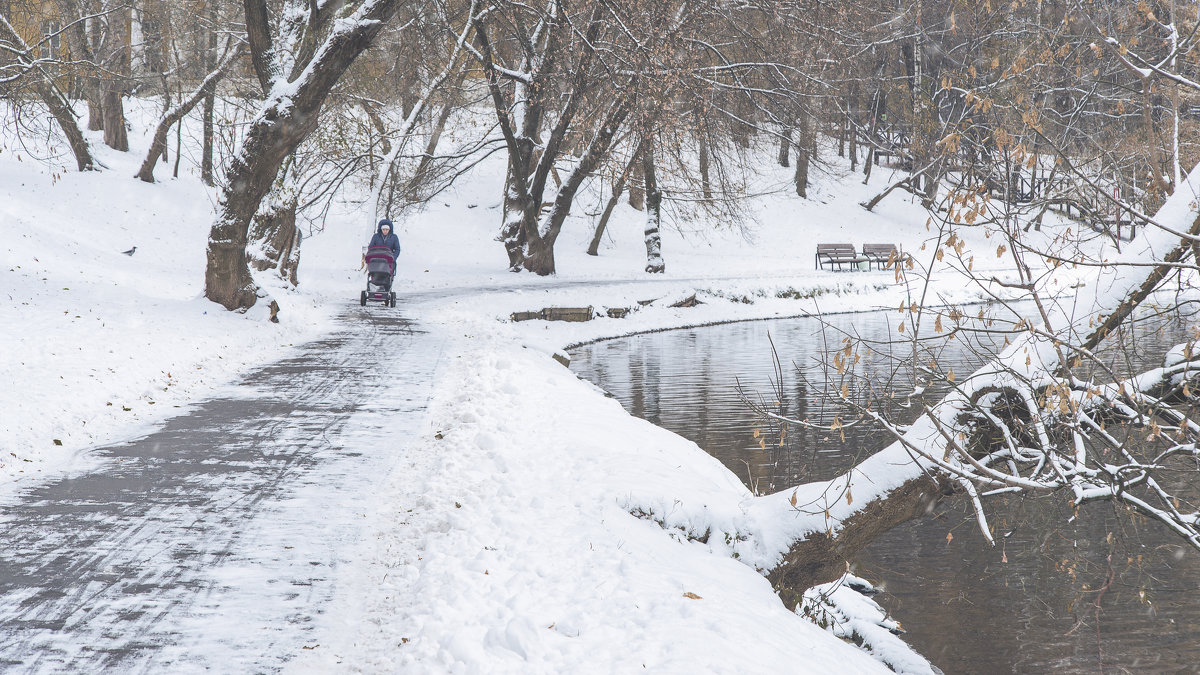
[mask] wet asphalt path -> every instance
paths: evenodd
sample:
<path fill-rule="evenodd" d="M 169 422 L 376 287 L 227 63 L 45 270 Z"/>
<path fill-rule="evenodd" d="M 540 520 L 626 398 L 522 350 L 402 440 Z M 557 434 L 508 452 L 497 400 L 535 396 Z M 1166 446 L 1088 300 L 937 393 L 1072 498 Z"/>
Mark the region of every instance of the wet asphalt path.
<path fill-rule="evenodd" d="M 276 670 L 301 649 L 314 649 L 312 627 L 334 590 L 331 571 L 356 539 L 356 524 L 370 508 L 371 487 L 385 476 L 399 447 L 419 433 L 441 346 L 402 317 L 405 308 L 353 307 L 340 316 L 342 327 L 328 337 L 298 349 L 293 356 L 258 369 L 217 397 L 200 403 L 143 438 L 92 450 L 102 462 L 95 469 L 39 485 L 4 507 L 0 520 L 0 672 L 259 672 Z"/>

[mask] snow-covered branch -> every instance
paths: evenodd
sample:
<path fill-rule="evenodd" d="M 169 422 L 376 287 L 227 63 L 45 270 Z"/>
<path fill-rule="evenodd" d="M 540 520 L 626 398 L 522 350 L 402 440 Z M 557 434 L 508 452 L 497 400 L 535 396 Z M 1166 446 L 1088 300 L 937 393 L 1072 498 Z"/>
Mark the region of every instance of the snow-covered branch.
<path fill-rule="evenodd" d="M 764 539 L 778 546 L 779 565 L 770 573 L 777 586 L 800 589 L 825 580 L 864 540 L 864 535 L 920 514 L 920 508 L 943 495 L 959 489 L 973 501 L 984 537 L 990 538 L 982 500 L 983 494 L 1068 491 L 1075 505 L 1098 500 L 1116 500 L 1170 528 L 1190 544 L 1200 549 L 1200 531 L 1193 513 L 1180 511 L 1178 496 L 1164 489 L 1154 476 L 1171 468 L 1171 461 L 1200 458 L 1195 445 L 1200 425 L 1167 404 L 1166 395 L 1196 399 L 1189 380 L 1200 372 L 1200 362 L 1183 346 L 1164 367 L 1104 386 L 1081 381 L 1069 373 L 1070 344 L 1108 317 L 1132 312 L 1128 298 L 1138 296 L 1155 268 L 1129 264 L 1160 260 L 1176 249 L 1192 247 L 1189 240 L 1176 238 L 1171 231 L 1187 230 L 1194 236 L 1200 228 L 1196 199 L 1200 191 L 1200 170 L 1195 169 L 1154 217 L 1168 228 L 1146 230 L 1143 236 L 1068 297 L 1043 297 L 1041 317 L 1020 322 L 1022 329 L 994 358 L 966 378 L 952 379 L 950 392 L 905 429 L 889 422 L 878 412 L 862 406 L 859 412 L 894 433 L 895 441 L 842 476 L 826 482 L 809 484 L 757 498 L 750 508 L 754 521 L 764 524 Z M 1148 443 L 1161 440 L 1168 449 L 1135 451 L 1106 432 L 1104 420 L 1121 420 L 1149 431 Z M 1064 267 L 1040 285 L 1045 290 L 1070 287 Z"/>

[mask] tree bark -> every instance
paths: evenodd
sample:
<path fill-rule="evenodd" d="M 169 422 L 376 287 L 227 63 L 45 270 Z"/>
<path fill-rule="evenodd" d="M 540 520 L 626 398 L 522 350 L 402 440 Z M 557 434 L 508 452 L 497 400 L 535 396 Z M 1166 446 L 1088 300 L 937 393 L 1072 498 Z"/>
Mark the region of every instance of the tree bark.
<path fill-rule="evenodd" d="M 278 201 L 269 196 L 266 204 L 254 217 L 251 230 L 251 240 L 259 244 L 256 248 L 259 253 L 251 257 L 250 263 L 256 270 L 263 271 L 274 269 L 282 277 L 294 285 L 298 283 L 299 242 L 300 233 L 296 225 L 296 213 L 298 204 L 294 198 Z"/>
<path fill-rule="evenodd" d="M 105 87 L 103 97 L 104 125 L 104 141 L 106 145 L 118 151 L 125 152 L 129 150 L 129 146 L 121 97 L 121 83 L 109 77 L 105 82 Z"/>
<path fill-rule="evenodd" d="M 872 169 L 873 164 L 877 161 L 876 149 L 878 125 L 879 119 L 884 109 L 884 103 L 882 99 L 882 92 L 877 90 L 872 102 L 872 114 L 867 139 L 869 144 L 864 163 L 864 176 L 863 185 L 868 184 Z"/>
<path fill-rule="evenodd" d="M 244 8 L 248 41 L 253 69 L 257 77 L 264 97 L 268 96 L 278 75 L 273 48 L 273 40 L 266 0 L 244 0 Z"/>
<path fill-rule="evenodd" d="M 215 86 L 207 91 L 203 99 L 202 128 L 201 180 L 205 185 L 214 186 L 213 148 L 214 138 L 214 115 L 216 88 Z M 215 29 L 218 24 L 217 2 L 208 2 L 208 11 L 209 29 L 206 42 L 203 47 L 203 60 L 206 69 L 210 72 L 217 68 L 217 33 Z M 177 126 L 177 132 L 181 129 Z"/>
<path fill-rule="evenodd" d="M 851 174 L 857 170 L 858 153 L 857 138 L 857 119 L 855 115 L 856 98 L 853 94 L 849 97 L 847 119 L 848 149 L 850 161 L 850 168 Z"/>

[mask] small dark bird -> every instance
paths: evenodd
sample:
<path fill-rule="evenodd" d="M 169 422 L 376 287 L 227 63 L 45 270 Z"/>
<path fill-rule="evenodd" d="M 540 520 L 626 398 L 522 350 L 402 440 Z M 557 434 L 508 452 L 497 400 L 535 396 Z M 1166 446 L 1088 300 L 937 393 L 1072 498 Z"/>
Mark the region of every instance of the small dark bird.
<path fill-rule="evenodd" d="M 134 245 L 131 249 L 122 252 L 124 255 L 131 256 L 136 252 L 137 247 L 135 246 Z"/>

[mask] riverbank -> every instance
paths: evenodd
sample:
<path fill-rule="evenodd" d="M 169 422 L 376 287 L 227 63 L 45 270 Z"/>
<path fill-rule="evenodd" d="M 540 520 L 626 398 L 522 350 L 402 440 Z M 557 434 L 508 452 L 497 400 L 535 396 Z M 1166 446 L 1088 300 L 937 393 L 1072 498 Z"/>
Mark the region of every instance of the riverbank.
<path fill-rule="evenodd" d="M 901 286 L 853 293 L 844 288 L 801 300 L 773 297 L 778 282 L 740 280 L 737 286 L 763 301 L 751 304 L 706 292 L 706 284 L 672 281 L 499 291 L 422 299 L 418 293 L 402 309 L 422 319 L 418 327 L 448 336 L 423 437 L 395 445 L 398 461 L 349 578 L 360 580 L 329 615 L 329 640 L 294 662 L 296 673 L 352 665 L 368 672 L 625 672 L 645 668 L 653 672 L 889 672 L 783 606 L 762 573 L 779 555 L 768 540 L 737 538 L 762 529 L 746 509 L 753 496 L 735 475 L 693 443 L 636 418 L 550 357 L 567 344 L 682 325 L 816 312 L 833 297 L 845 311 L 900 304 Z M 647 292 L 660 298 L 623 319 L 597 319 L 585 323 L 501 321 L 502 316 L 535 300 L 560 307 L 590 300 L 594 307 L 615 306 Z M 926 662 L 899 643 L 879 640 L 875 650 L 902 672 L 932 672 Z M 674 309 L 667 300 L 694 295 L 704 304 Z"/>
<path fill-rule="evenodd" d="M 623 204 L 617 211 L 599 257 L 586 256 L 590 217 L 573 215 L 558 245 L 558 276 L 544 279 L 505 272 L 503 248 L 494 241 L 504 166 L 493 158 L 441 201 L 396 223 L 403 247 L 397 289 L 404 305 L 395 310 L 443 338 L 420 437 L 396 437 L 391 445 L 357 450 L 393 453 L 396 465 L 370 489 L 372 512 L 364 514 L 362 544 L 333 575 L 340 599 L 317 619 L 326 638 L 297 651 L 295 671 L 351 668 L 368 672 L 622 672 L 641 668 L 669 672 L 866 672 L 882 666 L 785 609 L 761 573 L 778 553 L 769 541 L 737 538 L 755 529 L 744 507 L 751 496 L 736 478 L 695 445 L 631 416 L 550 358 L 568 345 L 637 332 L 726 321 L 894 307 L 922 296 L 952 303 L 979 300 L 987 293 L 937 271 L 932 288 L 888 271 L 830 273 L 812 269 L 816 241 L 887 241 L 931 264 L 939 260 L 923 209 L 898 193 L 868 214 L 858 204 L 896 176 L 882 170 L 868 187 L 836 163 L 818 176 L 807 201 L 787 192 L 788 169 L 766 169 L 737 227 L 682 219 L 664 233 L 665 275 L 642 274 L 642 214 Z M 259 278 L 283 307 L 280 324 L 267 323 L 265 309 L 234 316 L 202 299 L 204 248 L 215 195 L 190 175 L 149 186 L 132 179 L 154 106 L 131 108 L 133 152 L 113 153 L 94 143 L 106 171 L 84 175 L 33 161 L 10 143 L 0 155 L 0 212 L 5 230 L 3 322 L 20 328 L 0 338 L 3 374 L 18 385 L 1 392 L 3 472 L 8 497 L 47 478 L 89 467 L 94 447 L 137 435 L 332 328 L 331 316 L 355 304 L 363 281 L 358 254 L 374 219 L 347 202 L 306 239 L 298 290 Z M 628 309 L 628 316 L 577 323 L 509 320 L 512 313 L 558 306 Z M 963 233 L 978 257 L 1003 273 L 982 228 Z M 602 195 L 585 195 L 580 215 Z M 330 495 L 330 508 L 345 508 L 340 495 Z"/>

